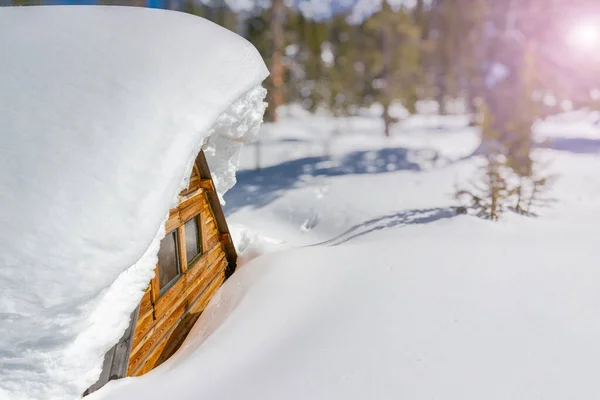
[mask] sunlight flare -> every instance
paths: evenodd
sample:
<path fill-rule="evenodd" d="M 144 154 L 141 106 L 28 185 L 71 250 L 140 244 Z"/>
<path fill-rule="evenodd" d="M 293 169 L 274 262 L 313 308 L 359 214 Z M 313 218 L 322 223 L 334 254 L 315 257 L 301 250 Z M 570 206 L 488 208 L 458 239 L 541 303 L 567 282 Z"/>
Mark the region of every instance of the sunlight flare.
<path fill-rule="evenodd" d="M 587 21 L 575 24 L 571 29 L 568 37 L 569 43 L 573 46 L 583 50 L 590 50 L 600 47 L 600 24 L 595 21 Z"/>

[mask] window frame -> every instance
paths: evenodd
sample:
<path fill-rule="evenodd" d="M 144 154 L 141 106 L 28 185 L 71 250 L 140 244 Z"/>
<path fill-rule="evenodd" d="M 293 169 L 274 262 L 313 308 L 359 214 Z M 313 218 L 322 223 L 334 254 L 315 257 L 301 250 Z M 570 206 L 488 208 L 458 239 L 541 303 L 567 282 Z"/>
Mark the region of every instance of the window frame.
<path fill-rule="evenodd" d="M 166 237 L 171 234 L 175 234 L 175 248 L 177 264 L 177 275 L 167 283 L 164 287 L 160 287 L 161 284 L 160 279 L 160 265 L 157 260 L 155 278 L 157 282 L 156 287 L 158 290 L 158 294 L 157 298 L 162 297 L 170 288 L 174 286 L 184 273 L 182 268 L 181 251 L 180 245 L 181 241 L 181 235 L 178 229 L 173 229 L 164 236 Z"/>
<path fill-rule="evenodd" d="M 155 271 L 155 276 L 152 281 L 151 285 L 153 294 L 152 295 L 153 301 L 156 301 L 168 292 L 186 273 L 190 269 L 197 265 L 206 253 L 204 247 L 204 232 L 202 222 L 204 221 L 200 212 L 190 217 L 185 221 L 181 222 L 178 226 L 171 229 L 164 237 L 175 233 L 175 245 L 177 264 L 177 275 L 161 289 L 160 274 L 160 266 L 157 261 Z M 192 220 L 196 220 L 198 232 L 197 237 L 199 252 L 192 260 L 187 260 L 187 248 L 186 250 L 187 239 L 185 229 L 185 225 Z"/>
<path fill-rule="evenodd" d="M 187 269 L 193 268 L 204 255 L 203 241 L 202 222 L 201 213 L 198 213 L 190 218 L 182 224 L 185 233 L 185 226 L 188 222 L 192 221 L 196 221 L 197 227 L 197 244 L 199 251 L 197 255 L 190 260 L 187 260 L 187 233 L 184 234 L 185 241 L 184 239 L 183 247 L 186 251 L 186 255 Z"/>

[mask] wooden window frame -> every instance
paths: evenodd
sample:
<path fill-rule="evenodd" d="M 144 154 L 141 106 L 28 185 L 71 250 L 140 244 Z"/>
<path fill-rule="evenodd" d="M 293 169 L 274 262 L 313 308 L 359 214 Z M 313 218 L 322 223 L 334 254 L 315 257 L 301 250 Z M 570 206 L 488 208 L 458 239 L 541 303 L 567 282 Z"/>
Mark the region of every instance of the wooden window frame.
<path fill-rule="evenodd" d="M 150 285 L 152 302 L 154 303 L 170 289 L 175 285 L 178 280 L 182 278 L 189 269 L 194 267 L 203 257 L 206 253 L 205 250 L 203 222 L 200 211 L 190 217 L 175 228 L 170 230 L 166 235 L 176 232 L 176 247 L 178 263 L 178 273 L 176 277 L 170 281 L 167 285 L 160 289 L 159 266 L 157 262 L 155 269 L 155 275 L 152 280 Z M 186 245 L 185 224 L 193 219 L 197 220 L 199 241 L 198 245 L 201 252 L 188 263 L 187 256 Z"/>
<path fill-rule="evenodd" d="M 157 287 L 159 290 L 158 294 L 157 299 L 163 295 L 181 278 L 184 273 L 184 267 L 182 263 L 181 252 L 181 246 L 182 238 L 181 233 L 179 229 L 175 229 L 167 233 L 165 237 L 175 232 L 175 240 L 176 244 L 175 248 L 176 252 L 176 258 L 178 263 L 177 268 L 178 272 L 176 276 L 170 281 L 161 289 L 160 284 L 159 265 L 157 261 L 156 272 L 155 278 L 157 282 Z M 184 257 L 185 260 L 185 254 Z"/>
<path fill-rule="evenodd" d="M 186 269 L 192 268 L 201 260 L 205 253 L 203 237 L 202 220 L 201 213 L 198 213 L 190 218 L 184 222 L 182 226 L 185 233 L 185 224 L 191 221 L 195 220 L 197 224 L 198 236 L 198 240 L 197 244 L 199 249 L 199 253 L 191 260 L 187 261 L 187 250 L 185 256 L 187 262 Z M 183 247 L 185 250 L 187 242 L 187 237 L 183 243 Z"/>

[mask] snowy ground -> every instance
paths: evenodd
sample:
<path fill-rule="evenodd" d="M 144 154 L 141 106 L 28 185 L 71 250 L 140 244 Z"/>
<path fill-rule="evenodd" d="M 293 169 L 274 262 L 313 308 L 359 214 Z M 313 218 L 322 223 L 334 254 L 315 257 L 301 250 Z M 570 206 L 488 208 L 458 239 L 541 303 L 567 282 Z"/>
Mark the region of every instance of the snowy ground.
<path fill-rule="evenodd" d="M 145 376 L 111 383 L 93 398 L 124 399 L 136 398 L 159 399 L 176 394 L 178 399 L 452 399 L 461 400 L 594 398 L 600 391 L 596 373 L 600 365 L 599 270 L 600 246 L 600 131 L 587 116 L 573 112 L 536 127 L 541 146 L 536 155 L 550 161 L 550 172 L 560 175 L 548 196 L 553 200 L 537 219 L 509 214 L 499 223 L 454 214 L 454 185 L 469 178 L 481 160 L 470 156 L 477 145 L 477 133 L 460 117 L 413 117 L 395 128 L 393 139 L 382 139 L 380 121 L 367 116 L 343 120 L 307 116 L 293 109 L 278 124 L 264 126 L 261 142 L 262 171 L 254 171 L 256 147 L 245 148 L 237 185 L 226 196 L 226 211 L 245 264 L 222 288 L 175 357 Z"/>

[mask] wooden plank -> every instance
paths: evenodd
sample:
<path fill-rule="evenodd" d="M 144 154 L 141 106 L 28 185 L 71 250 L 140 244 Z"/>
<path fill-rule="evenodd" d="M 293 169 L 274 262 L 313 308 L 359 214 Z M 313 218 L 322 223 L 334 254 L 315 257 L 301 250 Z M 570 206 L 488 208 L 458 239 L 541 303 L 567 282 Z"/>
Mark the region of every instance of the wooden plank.
<path fill-rule="evenodd" d="M 212 179 L 203 179 L 198 182 L 199 187 L 208 192 L 214 192 L 215 190 L 215 188 Z"/>
<path fill-rule="evenodd" d="M 217 260 L 203 272 L 201 276 L 192 284 L 186 288 L 185 292 L 181 296 L 181 300 L 177 307 L 187 310 L 194 299 L 207 288 L 214 279 L 223 268 L 224 254 Z M 179 312 L 171 314 L 174 316 L 167 317 L 172 320 Z M 181 315 L 183 315 L 182 311 Z"/>
<path fill-rule="evenodd" d="M 129 376 L 139 376 L 144 374 L 148 372 L 153 369 L 161 353 L 164 348 L 168 343 L 169 338 L 174 334 L 178 325 L 174 325 L 171 330 L 167 331 L 163 337 L 158 341 L 156 345 L 148 355 L 145 359 L 141 360 L 142 362 L 136 366 L 130 370 Z"/>
<path fill-rule="evenodd" d="M 117 344 L 110 349 L 105 355 L 102 370 L 98 381 L 88 388 L 82 395 L 85 396 L 99 389 L 111 380 L 126 377 L 127 366 L 131 345 L 134 328 L 137 324 L 137 316 L 139 313 L 139 308 L 136 308 L 132 313 L 130 317 L 130 324 Z"/>
<path fill-rule="evenodd" d="M 218 254 L 219 249 L 215 246 L 212 250 L 209 255 L 202 257 L 187 273 L 180 277 L 178 281 L 165 293 L 157 300 L 154 306 L 154 315 L 157 320 L 168 314 L 170 309 L 177 306 L 177 305 L 185 295 L 186 288 L 194 281 L 202 278 L 202 274 L 205 270 L 204 266 L 208 266 L 215 259 Z"/>
<path fill-rule="evenodd" d="M 182 222 L 183 223 L 184 223 L 190 220 L 197 215 L 201 213 L 201 212 L 204 207 L 203 203 L 200 201 L 196 201 L 191 204 L 180 210 L 180 218 Z"/>
<path fill-rule="evenodd" d="M 181 276 L 169 289 L 158 298 L 154 305 L 154 315 L 157 320 L 161 318 L 167 313 L 180 294 L 183 290 L 186 285 L 186 281 L 184 276 Z"/>
<path fill-rule="evenodd" d="M 187 308 L 187 303 L 181 303 L 173 312 L 163 318 L 158 322 L 141 342 L 136 345 L 132 350 L 128 369 L 129 373 L 135 370 L 141 365 L 142 365 L 160 342 L 165 334 L 175 326 L 184 314 Z"/>
<path fill-rule="evenodd" d="M 200 182 L 200 178 L 197 176 L 191 176 L 189 182 L 188 190 L 191 188 L 196 187 L 194 186 L 199 187 L 198 184 Z"/>
<path fill-rule="evenodd" d="M 178 209 L 176 212 L 170 215 L 165 225 L 165 230 L 167 234 L 171 232 L 183 223 L 182 222 L 180 216 Z"/>
<path fill-rule="evenodd" d="M 181 345 L 201 313 L 206 307 L 214 294 L 222 284 L 224 280 L 224 269 L 222 268 L 220 272 L 200 295 L 194 304 L 196 312 L 187 312 L 181 319 L 178 324 L 169 330 L 164 336 L 162 340 L 152 351 L 143 363 L 132 375 L 137 376 L 145 374 L 168 359 Z"/>
<path fill-rule="evenodd" d="M 122 339 L 117 344 L 111 367 L 110 379 L 117 379 L 125 377 L 127 374 L 132 342 L 135 329 L 137 322 L 138 308 L 132 314 L 129 326 L 125 332 Z"/>
<path fill-rule="evenodd" d="M 202 194 L 203 192 L 203 190 L 199 188 L 196 188 L 192 191 L 180 194 L 179 202 L 182 203 L 192 198 Z"/>
<path fill-rule="evenodd" d="M 223 253 L 218 259 L 214 261 L 210 267 L 206 269 L 206 270 L 198 280 L 185 291 L 185 296 L 188 306 L 196 296 L 206 289 L 206 288 L 214 278 L 220 269 L 223 268 L 223 262 L 225 258 Z"/>
<path fill-rule="evenodd" d="M 86 390 L 83 394 L 84 397 L 98 390 L 102 387 L 107 383 L 108 383 L 110 379 L 111 367 L 114 355 L 116 348 L 116 344 L 106 353 L 104 359 L 101 373 L 97 381 Z"/>
<path fill-rule="evenodd" d="M 207 207 L 203 208 L 201 215 L 201 217 L 204 221 L 208 221 L 213 218 L 212 215 L 212 211 L 211 213 L 210 207 L 206 206 Z"/>
<path fill-rule="evenodd" d="M 225 273 L 224 268 L 221 268 L 213 281 L 208 287 L 206 291 L 199 295 L 192 305 L 189 310 L 190 313 L 200 313 L 205 309 L 215 293 L 221 287 L 225 280 Z"/>
<path fill-rule="evenodd" d="M 202 249 L 203 253 L 206 253 L 208 248 L 209 250 L 210 248 L 208 245 L 208 239 L 210 232 L 207 228 L 205 222 L 207 218 L 206 215 L 211 213 L 210 212 L 207 208 L 202 211 L 200 216 L 201 226 L 201 241 Z"/>
<path fill-rule="evenodd" d="M 190 303 L 189 312 L 197 312 L 202 311 L 198 305 L 198 299 L 202 297 L 206 292 L 212 286 L 214 282 L 219 276 L 224 274 L 226 267 L 226 263 L 227 263 L 225 258 L 220 258 L 216 264 L 212 274 L 211 273 L 211 278 L 209 282 L 202 289 L 202 290 L 195 293 L 193 298 Z"/>
<path fill-rule="evenodd" d="M 207 245 L 210 249 L 219 243 L 219 236 L 218 232 L 215 232 L 212 236 L 207 239 Z"/>
<path fill-rule="evenodd" d="M 203 205 L 202 206 L 203 209 L 208 209 L 209 206 L 203 194 L 204 193 L 202 190 L 192 196 L 191 196 L 187 198 L 178 205 L 177 210 L 188 207 L 189 206 L 194 203 L 198 202 Z"/>
<path fill-rule="evenodd" d="M 203 255 L 197 263 L 178 279 L 178 281 L 165 293 L 155 301 L 154 308 L 154 313 L 155 319 L 161 318 L 168 310 L 178 296 L 180 296 L 186 286 L 189 285 L 190 281 L 197 279 L 197 275 L 202 272 L 204 268 L 210 265 L 218 256 L 219 246 L 213 246 L 209 252 Z"/>
<path fill-rule="evenodd" d="M 190 186 L 179 193 L 180 201 L 184 200 L 189 197 L 196 192 L 201 189 L 197 182 L 193 183 L 191 183 Z"/>
<path fill-rule="evenodd" d="M 220 242 L 223 244 L 225 244 L 232 240 L 231 239 L 229 234 L 225 233 L 220 235 Z"/>
<path fill-rule="evenodd" d="M 158 263 L 155 268 L 155 274 L 151 281 L 150 287 L 151 299 L 153 304 L 156 303 L 156 302 L 160 295 L 159 276 L 158 267 Z"/>
<path fill-rule="evenodd" d="M 130 357 L 128 370 L 130 375 L 135 375 L 138 371 L 152 356 L 160 345 L 166 333 L 171 330 L 174 325 L 177 325 L 179 320 L 190 306 L 194 298 L 205 291 L 219 274 L 223 273 L 226 266 L 226 262 L 224 254 L 220 252 L 214 252 L 221 255 L 214 260 L 212 264 L 197 280 L 194 285 L 188 287 L 184 293 L 182 293 L 173 309 L 168 314 L 166 313 L 146 335 L 143 339 L 137 340 Z"/>
<path fill-rule="evenodd" d="M 219 256 L 222 252 L 222 249 L 219 248 L 219 246 L 215 246 L 208 252 L 203 254 L 199 260 L 190 268 L 188 272 L 187 281 L 187 285 L 193 284 L 195 280 L 200 279 L 198 275 L 204 272 Z"/>
<path fill-rule="evenodd" d="M 218 234 L 219 232 L 214 220 L 215 219 L 209 218 L 204 223 L 208 232 L 209 232 L 209 237 L 213 235 L 211 234 Z"/>
<path fill-rule="evenodd" d="M 213 214 L 216 221 L 216 225 L 220 233 L 223 234 L 230 233 L 227 224 L 224 214 L 217 195 L 215 192 L 206 192 L 205 196 L 211 208 Z M 235 270 L 237 262 L 237 253 L 235 247 L 231 239 L 223 245 L 226 253 L 229 264 L 229 271 L 228 275 L 231 275 Z"/>
<path fill-rule="evenodd" d="M 152 312 L 152 305 L 151 290 L 149 285 L 148 287 L 144 292 L 144 294 L 140 302 L 139 307 L 139 314 L 142 315 L 146 314 L 148 311 Z"/>
<path fill-rule="evenodd" d="M 222 253 L 222 248 L 218 245 L 214 245 L 211 249 L 206 255 L 208 265 L 212 264 Z"/>
<path fill-rule="evenodd" d="M 201 178 L 200 173 L 198 167 L 194 161 L 194 163 L 190 178 L 190 180 L 194 179 L 196 180 L 200 180 Z"/>
<path fill-rule="evenodd" d="M 151 328 L 155 326 L 156 322 L 154 318 L 154 312 L 152 308 L 142 315 L 138 315 L 138 318 L 131 347 L 135 349 L 142 340 L 151 329 Z"/>
<path fill-rule="evenodd" d="M 168 341 L 165 341 L 165 345 L 154 364 L 152 368 L 155 368 L 172 356 L 181 346 L 192 328 L 200 316 L 200 313 L 187 313 L 181 320 L 175 329 Z"/>
<path fill-rule="evenodd" d="M 195 164 L 198 169 L 199 176 L 203 179 L 211 179 L 211 174 L 203 151 L 201 150 L 197 156 L 195 162 Z"/>
<path fill-rule="evenodd" d="M 231 240 L 223 245 L 224 249 L 228 262 L 228 267 L 227 271 L 226 278 L 228 278 L 235 272 L 237 264 L 237 253 L 232 241 Z"/>
<path fill-rule="evenodd" d="M 190 174 L 188 187 L 181 192 L 179 196 L 185 196 L 189 194 L 199 188 L 198 183 L 201 179 L 199 175 L 198 168 L 194 165 Z"/>
<path fill-rule="evenodd" d="M 127 370 L 127 376 L 137 376 L 136 372 L 146 363 L 146 361 L 153 350 L 160 344 L 163 339 L 163 337 L 166 332 L 161 332 L 159 333 L 155 333 L 149 338 L 143 342 L 141 347 L 134 349 L 136 353 L 132 353 L 129 359 L 129 366 Z"/>
<path fill-rule="evenodd" d="M 220 264 L 220 268 L 216 269 L 217 272 L 206 288 L 195 297 L 190 304 L 190 306 L 187 311 L 188 314 L 200 314 L 206 307 L 212 298 L 215 293 L 222 285 L 225 279 L 225 259 Z"/>
<path fill-rule="evenodd" d="M 217 227 L 221 233 L 229 233 L 229 230 L 216 192 L 206 192 L 206 197 L 209 204 L 211 206 L 212 212 L 217 222 Z"/>
<path fill-rule="evenodd" d="M 187 259 L 185 231 L 184 225 L 182 225 L 177 228 L 178 232 L 178 248 L 179 258 L 181 273 L 185 273 L 187 270 Z"/>

